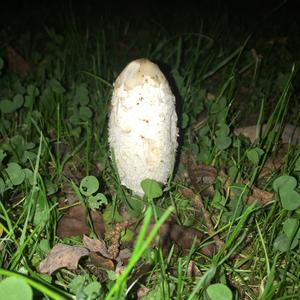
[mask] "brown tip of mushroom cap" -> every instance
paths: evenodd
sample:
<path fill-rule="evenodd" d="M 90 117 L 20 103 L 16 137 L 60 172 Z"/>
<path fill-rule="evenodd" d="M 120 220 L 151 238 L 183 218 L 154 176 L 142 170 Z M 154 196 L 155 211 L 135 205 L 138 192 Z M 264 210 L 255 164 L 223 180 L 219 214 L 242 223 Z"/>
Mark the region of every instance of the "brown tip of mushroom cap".
<path fill-rule="evenodd" d="M 133 61 L 128 64 L 121 73 L 118 77 L 115 82 L 115 88 L 119 88 L 123 83 L 127 90 L 132 89 L 137 86 L 148 82 L 153 85 L 159 85 L 163 82 L 166 81 L 165 77 L 156 64 L 147 59 L 142 58 Z"/>

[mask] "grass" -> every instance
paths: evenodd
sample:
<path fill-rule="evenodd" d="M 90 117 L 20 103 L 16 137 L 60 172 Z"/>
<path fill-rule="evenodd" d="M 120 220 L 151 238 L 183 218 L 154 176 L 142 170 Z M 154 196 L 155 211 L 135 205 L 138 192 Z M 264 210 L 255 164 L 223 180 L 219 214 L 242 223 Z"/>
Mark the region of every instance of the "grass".
<path fill-rule="evenodd" d="M 268 161 L 280 152 L 280 133 L 285 123 L 299 124 L 299 100 L 297 82 L 297 65 L 287 47 L 280 45 L 280 51 L 267 43 L 259 47 L 255 35 L 235 34 L 234 40 L 224 36 L 220 30 L 223 19 L 217 27 L 206 30 L 203 22 L 196 33 L 183 32 L 175 33 L 169 32 L 158 25 L 142 28 L 137 35 L 135 25 L 119 19 L 109 23 L 105 18 L 99 21 L 101 30 L 83 30 L 75 19 L 65 21 L 64 32 L 47 27 L 43 33 L 29 38 L 26 34 L 15 37 L 14 47 L 33 67 L 26 77 L 12 71 L 11 63 L 1 51 L 0 104 L 1 113 L 0 168 L 0 299 L 20 290 L 22 299 L 93 299 L 136 299 L 138 292 L 147 291 L 141 299 L 296 299 L 299 295 L 299 231 L 300 145 L 289 145 L 281 168 L 271 170 L 265 178 L 260 177 Z M 113 82 L 117 75 L 130 60 L 139 57 L 146 57 L 159 63 L 169 80 L 176 97 L 180 131 L 180 158 L 190 154 L 197 165 L 206 164 L 225 171 L 230 179 L 228 187 L 220 173 L 215 181 L 213 194 L 201 196 L 214 225 L 213 231 L 224 241 L 223 246 L 210 255 L 203 254 L 200 249 L 214 241 L 199 211 L 181 191 L 193 185 L 183 174 L 187 173 L 187 166 L 180 160 L 165 191 L 139 199 L 120 186 L 118 176 L 111 159 L 107 139 L 107 123 Z M 130 259 L 120 276 L 113 271 L 101 268 L 107 279 L 101 280 L 88 267 L 84 258 L 76 270 L 61 269 L 50 276 L 38 272 L 39 264 L 56 244 L 82 245 L 82 239 L 60 239 L 57 234 L 57 225 L 65 210 L 60 204 L 68 188 L 75 195 L 76 203 L 83 206 L 91 231 L 91 236 L 96 236 L 90 208 L 99 208 L 109 229 L 114 219 L 119 222 L 128 217 L 143 222 Z M 170 245 L 166 256 L 161 246 L 147 247 L 170 212 L 182 225 L 191 226 L 206 234 L 201 242 L 191 244 L 187 252 Z M 256 144 L 247 139 L 233 134 L 233 129 L 242 125 L 258 125 L 267 123 L 267 130 L 260 134 Z M 250 205 L 246 201 L 256 187 L 275 194 L 269 201 Z M 133 280 L 134 276 L 145 265 L 151 265 L 147 272 Z M 203 113 L 207 119 L 200 127 L 195 127 Z M 151 216 L 155 216 L 156 223 L 148 234 Z M 265 55 L 262 59 L 253 49 L 257 47 Z M 85 176 L 96 176 L 96 182 L 90 183 Z M 191 275 L 190 265 L 195 265 L 197 275 Z M 125 208 L 126 215 L 119 214 Z M 6 281 L 16 277 L 17 281 Z M 32 49 L 31 44 L 40 46 Z"/>

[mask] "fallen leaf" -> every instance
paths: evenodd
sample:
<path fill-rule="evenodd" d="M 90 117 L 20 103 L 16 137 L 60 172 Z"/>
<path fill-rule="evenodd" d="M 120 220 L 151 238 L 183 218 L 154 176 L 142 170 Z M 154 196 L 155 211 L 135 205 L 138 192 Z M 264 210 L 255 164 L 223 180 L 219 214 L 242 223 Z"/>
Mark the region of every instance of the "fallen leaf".
<path fill-rule="evenodd" d="M 62 239 L 66 237 L 77 236 L 81 236 L 89 234 L 90 229 L 86 222 L 85 214 L 84 210 L 82 206 L 76 206 L 69 209 L 67 213 L 61 218 L 58 224 L 57 231 L 57 235 Z M 103 237 L 105 232 L 105 225 L 101 213 L 95 211 L 91 211 L 91 216 L 93 224 L 95 231 L 99 237 Z"/>
<path fill-rule="evenodd" d="M 69 205 L 72 206 L 79 202 L 78 196 L 76 194 L 73 188 L 69 186 L 63 186 L 62 189 L 59 194 L 59 199 L 63 200 L 63 203 L 65 203 L 65 205 Z"/>
<path fill-rule="evenodd" d="M 169 254 L 170 247 L 174 244 L 177 247 L 174 249 L 180 249 L 184 252 L 188 252 L 193 244 L 195 237 L 197 245 L 206 237 L 205 233 L 199 231 L 195 229 L 175 223 L 174 221 L 169 221 L 171 222 L 166 222 L 162 224 L 159 230 L 159 235 L 160 239 L 159 240 L 163 250 L 163 255 L 167 257 Z M 212 244 L 201 248 L 200 252 L 206 255 L 211 256 L 215 251 L 215 246 L 216 245 Z M 154 222 L 149 225 L 148 229 L 149 233 L 151 231 L 155 223 Z M 157 239 L 154 239 L 151 244 L 151 246 L 157 246 Z M 137 235 L 142 225 L 137 225 L 136 235 Z"/>
<path fill-rule="evenodd" d="M 102 256 L 95 252 L 90 252 L 89 254 L 90 260 L 92 265 L 96 266 L 98 269 L 99 267 L 107 270 L 111 270 L 114 271 L 115 269 L 115 265 L 113 261 L 113 260 L 110 259 Z"/>
<path fill-rule="evenodd" d="M 261 179 L 274 173 L 279 173 L 283 166 L 284 168 L 285 160 L 286 156 L 289 150 L 289 145 L 285 143 L 280 145 L 278 149 L 276 149 L 276 154 L 268 157 L 257 179 Z"/>
<path fill-rule="evenodd" d="M 15 49 L 10 46 L 7 46 L 6 49 L 6 54 L 9 67 L 12 71 L 22 76 L 26 76 L 30 73 L 31 73 L 33 68 L 20 54 L 15 51 Z"/>
<path fill-rule="evenodd" d="M 195 262 L 191 260 L 188 265 L 187 272 L 187 276 L 189 276 L 189 277 L 194 279 L 194 278 L 202 275 L 201 271 L 200 270 L 197 266 Z"/>
<path fill-rule="evenodd" d="M 76 158 L 75 162 L 69 163 L 68 162 L 64 165 L 63 172 L 64 176 L 67 178 L 76 182 L 81 181 L 82 178 L 85 177 L 85 172 L 84 174 L 83 169 L 78 166 L 80 162 Z M 63 150 L 67 153 L 68 149 Z M 74 193 L 74 190 L 73 191 Z"/>
<path fill-rule="evenodd" d="M 282 133 L 281 134 L 281 139 L 283 143 L 289 143 L 290 139 L 293 145 L 297 145 L 300 141 L 300 128 L 296 127 L 295 126 L 290 124 L 286 124 L 283 129 Z M 257 129 L 256 124 L 251 126 L 242 127 L 234 129 L 234 134 L 237 135 L 237 136 L 241 134 L 249 138 L 252 143 L 255 141 L 256 137 L 256 133 Z M 266 124 L 260 126 L 260 130 L 259 128 L 260 133 L 264 134 L 266 130 Z"/>
<path fill-rule="evenodd" d="M 118 271 L 122 272 L 123 268 L 123 266 L 128 264 L 129 260 L 131 257 L 132 251 L 129 249 L 128 248 L 124 248 L 119 251 L 119 255 L 117 256 L 115 260 L 117 261 L 116 271 L 119 275 Z"/>
<path fill-rule="evenodd" d="M 217 175 L 217 171 L 215 167 L 207 165 L 201 164 L 196 163 L 195 159 L 190 151 L 186 160 L 186 164 L 188 172 L 189 177 L 192 184 L 196 190 L 200 192 L 201 194 L 206 196 L 210 196 L 214 195 L 214 189 L 213 185 L 215 182 Z"/>
<path fill-rule="evenodd" d="M 252 195 L 249 196 L 246 201 L 249 204 L 256 202 L 257 202 L 263 205 L 267 204 L 272 201 L 274 194 L 270 192 L 262 190 L 254 186 L 252 188 Z"/>
<path fill-rule="evenodd" d="M 123 271 L 127 268 L 124 266 L 120 263 L 121 264 L 117 264 L 115 271 L 116 274 L 119 275 L 122 273 L 123 273 Z"/>
<path fill-rule="evenodd" d="M 132 253 L 130 249 L 126 248 L 122 249 L 121 249 L 119 253 L 118 259 L 123 261 L 124 260 L 125 260 L 130 258 Z"/>
<path fill-rule="evenodd" d="M 57 270 L 64 267 L 71 270 L 75 270 L 81 257 L 89 255 L 88 249 L 80 246 L 72 246 L 61 244 L 56 244 L 44 260 L 39 265 L 38 269 L 40 273 L 47 273 L 50 275 Z"/>
<path fill-rule="evenodd" d="M 144 286 L 143 286 L 139 288 L 138 287 L 137 294 L 137 298 L 140 299 L 141 299 L 149 294 L 150 290 L 150 289 Z"/>
<path fill-rule="evenodd" d="M 264 205 L 272 201 L 274 194 L 270 192 L 266 191 L 263 190 L 253 185 L 251 188 L 252 195 L 248 196 L 245 200 L 245 202 L 249 204 L 255 202 L 260 203 L 258 204 Z M 219 173 L 220 178 L 222 178 L 224 187 L 227 189 L 225 190 L 230 190 L 230 197 L 234 197 L 235 196 L 234 192 L 231 191 L 230 187 L 231 185 L 229 177 L 224 171 L 225 170 L 221 170 Z M 248 183 L 244 180 L 240 181 L 244 184 Z"/>
<path fill-rule="evenodd" d="M 105 243 L 102 239 L 92 239 L 85 235 L 83 237 L 83 242 L 86 248 L 87 248 L 92 252 L 98 252 L 103 256 L 111 259 L 112 257 L 108 252 Z"/>

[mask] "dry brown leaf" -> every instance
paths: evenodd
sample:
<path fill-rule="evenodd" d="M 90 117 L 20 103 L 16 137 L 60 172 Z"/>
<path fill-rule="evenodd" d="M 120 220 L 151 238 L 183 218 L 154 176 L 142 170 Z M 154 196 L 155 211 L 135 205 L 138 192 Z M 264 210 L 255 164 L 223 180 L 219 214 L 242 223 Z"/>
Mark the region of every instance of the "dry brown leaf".
<path fill-rule="evenodd" d="M 83 237 L 83 242 L 86 248 L 87 248 L 92 252 L 98 252 L 103 256 L 110 259 L 113 257 L 108 253 L 107 248 L 105 242 L 101 239 L 92 239 L 85 235 Z"/>
<path fill-rule="evenodd" d="M 61 189 L 61 191 L 59 195 L 60 199 L 62 199 L 65 204 L 65 205 L 63 206 L 68 205 L 72 206 L 79 202 L 78 196 L 75 192 L 73 188 L 73 187 L 67 185 L 63 185 Z"/>
<path fill-rule="evenodd" d="M 297 145 L 300 141 L 300 128 L 295 127 L 295 126 L 290 124 L 286 124 L 283 129 L 281 136 L 281 139 L 283 143 L 289 143 L 289 139 L 293 145 Z M 241 134 L 249 138 L 252 143 L 255 141 L 256 137 L 256 129 L 257 131 L 256 125 L 252 125 L 254 126 L 250 126 L 242 127 L 234 129 L 234 133 L 235 135 L 239 135 Z M 260 132 L 265 132 L 266 128 L 265 124 L 260 127 Z"/>
<path fill-rule="evenodd" d="M 84 210 L 82 206 L 77 206 L 69 209 L 67 213 L 61 218 L 58 224 L 57 231 L 57 235 L 62 239 L 66 237 L 77 236 L 82 236 L 85 234 L 89 234 L 90 230 L 86 222 L 85 214 Z M 104 236 L 105 230 L 105 225 L 101 214 L 95 211 L 91 211 L 91 216 L 93 223 L 94 228 L 96 233 L 100 237 Z"/>
<path fill-rule="evenodd" d="M 80 160 L 79 162 L 76 158 L 74 162 L 72 159 L 72 164 L 70 161 L 68 164 L 68 162 L 64 165 L 63 172 L 64 176 L 71 180 L 75 181 L 76 182 L 80 182 L 81 180 L 85 175 L 83 168 L 80 167 Z M 66 154 L 68 150 L 69 149 L 65 149 Z"/>
<path fill-rule="evenodd" d="M 127 265 L 132 253 L 130 249 L 126 248 L 119 250 L 119 254 L 117 258 L 116 259 L 117 263 L 116 272 L 118 268 L 119 272 L 120 271 L 124 269 L 120 267 L 124 267 L 122 266 Z"/>
<path fill-rule="evenodd" d="M 148 288 L 144 286 L 143 286 L 139 288 L 138 287 L 137 294 L 137 298 L 140 299 L 148 295 L 151 290 Z"/>
<path fill-rule="evenodd" d="M 115 270 L 115 265 L 113 261 L 113 260 L 104 257 L 95 252 L 90 252 L 89 256 L 92 264 L 97 267 L 99 267 L 108 270 Z"/>
<path fill-rule="evenodd" d="M 276 37 L 275 37 L 267 41 L 267 44 L 271 44 L 272 45 L 278 43 L 276 44 L 280 44 L 285 45 L 288 41 L 288 37 L 286 36 L 278 36 Z"/>
<path fill-rule="evenodd" d="M 72 246 L 61 244 L 56 244 L 53 248 L 48 255 L 40 264 L 38 268 L 39 272 L 46 273 L 50 275 L 57 270 L 64 267 L 73 270 L 77 269 L 78 263 L 81 257 L 89 255 L 88 249 L 80 246 Z"/>
<path fill-rule="evenodd" d="M 214 195 L 214 189 L 213 185 L 215 182 L 217 175 L 217 171 L 215 167 L 207 165 L 201 164 L 196 163 L 196 162 L 191 152 L 188 154 L 187 163 L 186 161 L 188 173 L 191 182 L 195 189 L 201 193 L 201 194 L 206 196 L 210 196 Z"/>
<path fill-rule="evenodd" d="M 264 178 L 265 177 L 271 174 L 276 172 L 280 172 L 285 163 L 285 159 L 287 154 L 289 150 L 289 145 L 285 143 L 286 144 L 281 144 L 279 148 L 275 150 L 277 151 L 275 157 L 272 155 L 267 159 L 259 175 L 258 179 Z"/>
<path fill-rule="evenodd" d="M 191 277 L 189 278 L 194 278 L 198 276 L 201 276 L 202 274 L 200 270 L 197 266 L 195 262 L 191 260 L 188 265 L 187 272 L 187 276 Z"/>
<path fill-rule="evenodd" d="M 15 49 L 10 46 L 7 46 L 6 48 L 6 52 L 8 64 L 10 69 L 14 72 L 22 76 L 26 76 L 30 73 L 32 72 L 33 68 L 20 54 L 15 51 Z"/>
<path fill-rule="evenodd" d="M 116 267 L 115 272 L 118 276 L 119 275 L 126 269 L 126 266 L 123 266 L 122 263 L 118 263 Z"/>
<path fill-rule="evenodd" d="M 121 249 L 119 253 L 118 259 L 122 261 L 123 261 L 130 258 L 132 253 L 130 249 L 126 248 L 122 249 Z"/>
<path fill-rule="evenodd" d="M 90 256 L 94 261 L 97 265 L 98 266 L 100 266 L 104 268 L 112 268 L 112 264 L 114 265 L 112 261 L 114 258 L 109 252 L 104 241 L 100 239 L 92 239 L 84 235 L 83 238 L 83 242 L 86 248 L 90 250 L 91 251 Z M 129 258 L 131 257 L 131 250 L 127 248 L 126 248 L 119 251 L 119 254 L 115 259 L 118 262 L 117 266 L 121 271 L 120 267 L 127 263 Z M 97 253 L 101 253 L 101 256 L 98 254 Z"/>
<path fill-rule="evenodd" d="M 195 237 L 196 239 L 196 243 L 199 244 L 206 237 L 205 233 L 199 231 L 195 229 L 186 226 L 180 225 L 171 220 L 161 225 L 159 229 L 159 244 L 163 250 L 163 255 L 168 256 L 171 245 L 175 245 L 175 251 L 180 249 L 184 251 L 182 252 L 188 253 L 188 252 L 193 244 Z M 213 244 L 201 248 L 200 252 L 210 257 L 214 252 L 215 248 Z M 158 239 L 154 239 L 151 243 L 150 247 L 157 246 Z M 148 232 L 151 231 L 155 223 L 154 224 L 154 220 L 148 227 Z M 141 227 L 141 225 L 138 225 L 136 229 L 136 237 Z M 182 189 L 181 193 L 185 196 L 188 197 L 183 191 L 187 189 Z"/>
<path fill-rule="evenodd" d="M 246 202 L 250 204 L 250 203 L 257 202 L 263 205 L 267 204 L 272 201 L 274 194 L 270 192 L 262 190 L 254 186 L 252 188 L 252 195 L 247 198 Z"/>
<path fill-rule="evenodd" d="M 252 195 L 248 196 L 245 202 L 250 204 L 251 203 L 256 202 L 262 205 L 264 205 L 272 201 L 273 197 L 274 194 L 270 192 L 266 191 L 263 190 L 253 185 L 251 188 Z M 227 190 L 230 190 L 230 196 L 234 198 L 234 192 L 231 191 L 230 186 L 231 185 L 229 177 L 224 171 L 225 170 L 221 170 L 218 175 L 222 178 L 224 186 Z M 246 181 L 242 180 L 242 184 L 246 184 Z"/>

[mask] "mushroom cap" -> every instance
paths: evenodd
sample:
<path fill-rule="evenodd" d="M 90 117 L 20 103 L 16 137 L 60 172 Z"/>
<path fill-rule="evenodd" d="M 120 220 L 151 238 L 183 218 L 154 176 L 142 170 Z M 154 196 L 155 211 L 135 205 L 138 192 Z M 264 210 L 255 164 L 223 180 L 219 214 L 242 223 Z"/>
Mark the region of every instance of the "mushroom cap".
<path fill-rule="evenodd" d="M 111 109 L 109 121 L 109 143 L 114 156 L 121 183 L 130 189 L 135 193 L 142 196 L 143 192 L 140 184 L 143 179 L 149 178 L 165 184 L 173 169 L 177 144 L 177 117 L 175 107 L 175 98 L 165 77 L 157 65 L 146 59 L 137 59 L 128 64 L 115 81 L 111 104 Z"/>

